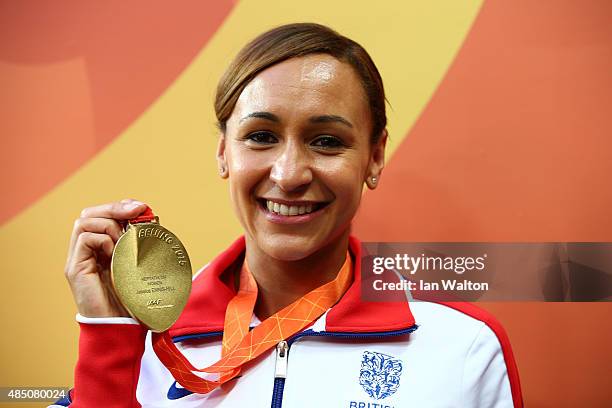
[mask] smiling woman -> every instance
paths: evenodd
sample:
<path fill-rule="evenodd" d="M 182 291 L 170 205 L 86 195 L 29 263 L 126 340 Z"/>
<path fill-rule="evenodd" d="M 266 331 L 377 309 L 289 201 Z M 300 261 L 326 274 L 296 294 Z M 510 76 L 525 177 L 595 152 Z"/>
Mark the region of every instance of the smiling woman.
<path fill-rule="evenodd" d="M 374 190 L 381 179 L 387 137 L 384 92 L 380 74 L 362 46 L 322 25 L 302 23 L 282 26 L 260 35 L 240 52 L 219 83 L 215 106 L 220 131 L 217 155 L 219 174 L 228 180 L 232 203 L 246 234 L 195 276 L 189 301 L 178 321 L 164 334 L 150 334 L 124 310 L 107 284 L 108 259 L 121 232 L 120 222 L 137 217 L 147 208 L 143 203 L 131 200 L 85 209 L 75 226 L 66 273 L 78 307 L 81 332 L 75 387 L 70 398 L 56 402 L 56 406 L 228 406 L 341 406 L 345 407 L 420 406 L 522 406 L 518 376 L 507 337 L 498 322 L 470 305 L 397 302 L 366 303 L 360 299 L 361 249 L 358 239 L 350 235 L 352 220 L 358 210 L 364 185 Z"/>
<path fill-rule="evenodd" d="M 285 60 L 262 71 L 244 87 L 227 120 L 219 114 L 220 128 L 224 130 L 219 142 L 218 159 L 223 176 L 228 178 L 235 211 L 245 230 L 247 262 L 262 290 L 268 292 L 284 288 L 277 296 L 265 298 L 255 309 L 266 317 L 306 291 L 316 288 L 334 277 L 344 261 L 348 244 L 350 223 L 358 208 L 364 181 L 373 189 L 383 167 L 386 134 L 372 137 L 372 120 L 367 97 L 358 75 L 351 66 L 328 54 L 314 53 Z"/>

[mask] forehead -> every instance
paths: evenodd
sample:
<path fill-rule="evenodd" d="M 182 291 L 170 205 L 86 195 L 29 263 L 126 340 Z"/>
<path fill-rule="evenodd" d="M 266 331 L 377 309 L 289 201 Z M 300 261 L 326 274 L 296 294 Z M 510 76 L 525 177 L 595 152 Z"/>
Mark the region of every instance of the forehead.
<path fill-rule="evenodd" d="M 282 117 L 294 117 L 301 115 L 317 115 L 321 114 L 340 115 L 345 117 L 356 125 L 369 120 L 367 98 L 359 77 L 351 66 L 327 54 L 316 54 L 287 60 L 268 68 L 257 75 L 245 88 L 238 99 L 231 118 L 240 118 L 254 111 L 268 111 Z"/>

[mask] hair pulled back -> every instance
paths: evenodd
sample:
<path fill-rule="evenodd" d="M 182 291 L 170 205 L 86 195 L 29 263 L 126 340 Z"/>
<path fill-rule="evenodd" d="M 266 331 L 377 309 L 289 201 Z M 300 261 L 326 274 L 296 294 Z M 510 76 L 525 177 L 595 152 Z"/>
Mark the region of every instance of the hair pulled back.
<path fill-rule="evenodd" d="M 241 93 L 251 80 L 260 72 L 273 65 L 289 59 L 319 53 L 328 54 L 343 62 L 350 64 L 356 71 L 367 96 L 372 116 L 372 129 L 371 142 L 375 144 L 386 126 L 385 96 L 382 79 L 379 72 L 371 58 L 364 48 L 356 42 L 323 25 L 314 23 L 295 23 L 280 26 L 263 33 L 242 48 L 220 79 L 217 89 L 214 106 L 219 129 L 225 133 L 227 122 Z"/>

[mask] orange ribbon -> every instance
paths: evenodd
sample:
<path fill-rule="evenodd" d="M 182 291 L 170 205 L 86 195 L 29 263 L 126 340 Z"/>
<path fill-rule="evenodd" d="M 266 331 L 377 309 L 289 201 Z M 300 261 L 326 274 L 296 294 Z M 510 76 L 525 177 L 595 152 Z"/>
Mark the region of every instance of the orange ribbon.
<path fill-rule="evenodd" d="M 351 258 L 348 252 L 345 261 L 335 279 L 313 290 L 283 309 L 266 319 L 249 332 L 249 327 L 257 296 L 257 285 L 245 261 L 240 273 L 240 283 L 238 293 L 229 301 L 225 316 L 221 359 L 208 367 L 201 369 L 195 368 L 176 347 L 168 331 L 152 334 L 153 348 L 159 359 L 168 369 L 179 384 L 192 392 L 206 394 L 240 374 L 242 366 L 308 326 L 336 303 L 349 287 L 352 279 L 352 269 Z M 204 379 L 193 372 L 218 374 L 218 379 Z"/>

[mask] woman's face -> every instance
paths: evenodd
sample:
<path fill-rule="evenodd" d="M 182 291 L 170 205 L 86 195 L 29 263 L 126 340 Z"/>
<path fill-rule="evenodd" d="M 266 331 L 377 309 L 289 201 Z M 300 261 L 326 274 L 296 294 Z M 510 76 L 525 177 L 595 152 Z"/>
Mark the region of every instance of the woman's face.
<path fill-rule="evenodd" d="M 227 123 L 225 135 L 221 137 L 218 152 L 219 164 L 223 174 L 229 178 L 231 197 L 234 208 L 247 234 L 247 240 L 271 257 L 288 261 L 303 259 L 348 233 L 351 221 L 359 206 L 364 180 L 372 189 L 377 184 L 370 177 L 378 178 L 384 162 L 385 131 L 379 143 L 372 145 L 370 141 L 372 122 L 367 98 L 358 76 L 351 66 L 325 54 L 317 54 L 287 60 L 262 71 L 243 90 Z"/>

